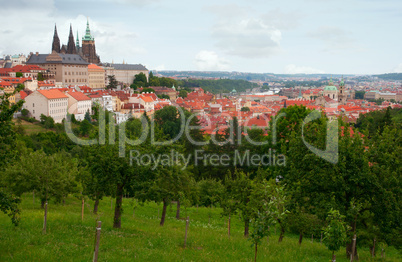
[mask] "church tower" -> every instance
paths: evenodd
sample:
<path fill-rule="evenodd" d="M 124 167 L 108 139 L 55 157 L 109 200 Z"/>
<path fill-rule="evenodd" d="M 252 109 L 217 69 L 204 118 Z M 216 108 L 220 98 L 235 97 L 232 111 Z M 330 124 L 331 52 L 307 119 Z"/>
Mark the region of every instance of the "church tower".
<path fill-rule="evenodd" d="M 79 39 L 78 31 L 77 31 L 76 46 L 76 50 L 78 54 L 81 54 L 81 49 Z"/>
<path fill-rule="evenodd" d="M 91 34 L 89 26 L 89 22 L 87 19 L 87 24 L 86 33 L 84 37 L 82 39 L 82 45 L 81 50 L 83 58 L 89 63 L 98 64 L 100 63 L 100 59 L 98 55 L 96 54 L 95 41 Z"/>
<path fill-rule="evenodd" d="M 55 24 L 54 34 L 52 46 L 52 52 L 55 51 L 56 53 L 60 53 L 60 41 L 58 36 L 57 29 L 56 25 Z"/>
<path fill-rule="evenodd" d="M 339 92 L 338 96 L 339 98 L 339 102 L 341 105 L 345 105 L 346 103 L 347 97 L 345 91 L 345 85 L 343 77 L 342 78 L 342 79 L 339 86 Z"/>
<path fill-rule="evenodd" d="M 70 23 L 70 31 L 69 38 L 67 46 L 67 52 L 65 53 L 70 54 L 77 54 L 74 38 L 72 30 L 72 27 Z"/>

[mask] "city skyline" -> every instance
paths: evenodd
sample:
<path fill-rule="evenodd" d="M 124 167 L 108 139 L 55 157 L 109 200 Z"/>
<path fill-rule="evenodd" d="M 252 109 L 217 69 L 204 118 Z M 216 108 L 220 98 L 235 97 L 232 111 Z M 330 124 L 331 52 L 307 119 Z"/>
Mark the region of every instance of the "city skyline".
<path fill-rule="evenodd" d="M 144 2 L 135 0 L 71 1 L 58 1 L 48 0 L 32 1 L 21 0 L 12 2 L 0 1 L 4 14 L 0 19 L 3 25 L 0 41 L 0 56 L 11 54 L 35 52 L 50 53 L 54 24 L 56 24 L 61 43 L 67 43 L 70 24 L 72 24 L 74 35 L 78 32 L 80 41 L 85 32 L 87 16 L 91 27 L 91 31 L 95 39 L 98 53 L 104 62 L 144 64 L 151 70 L 176 70 L 231 71 L 266 73 L 290 73 L 376 74 L 402 72 L 402 56 L 398 49 L 402 37 L 397 33 L 401 18 L 402 3 L 393 0 L 379 1 L 375 0 L 365 1 L 358 0 L 351 3 L 344 1 L 318 1 L 314 0 L 277 2 L 256 0 L 248 1 L 221 1 L 218 6 L 214 1 L 191 3 L 180 1 L 169 1 L 157 0 Z M 19 20 L 11 19 L 17 12 Z"/>

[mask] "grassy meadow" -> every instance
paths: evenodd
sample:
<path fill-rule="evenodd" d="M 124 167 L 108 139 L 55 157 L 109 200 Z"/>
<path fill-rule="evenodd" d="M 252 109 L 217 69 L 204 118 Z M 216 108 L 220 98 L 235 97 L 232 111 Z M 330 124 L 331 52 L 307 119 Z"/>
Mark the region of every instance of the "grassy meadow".
<path fill-rule="evenodd" d="M 180 217 L 190 216 L 190 224 L 188 234 L 187 247 L 183 248 L 185 228 L 185 220 L 175 220 L 176 209 L 175 205 L 168 207 L 167 218 L 164 227 L 159 226 L 162 205 L 151 203 L 136 207 L 134 215 L 132 199 L 123 199 L 122 229 L 113 229 L 113 214 L 110 198 L 105 198 L 100 204 L 99 219 L 102 223 L 99 257 L 99 261 L 252 261 L 254 257 L 254 249 L 248 239 L 243 236 L 243 224 L 237 216 L 232 218 L 231 238 L 227 233 L 227 219 L 221 217 L 219 208 L 182 208 Z M 81 200 L 71 197 L 67 198 L 65 204 L 56 204 L 50 201 L 48 208 L 48 219 L 47 234 L 42 234 L 43 220 L 43 211 L 37 198 L 33 204 L 32 194 L 25 194 L 21 206 L 21 221 L 18 227 L 13 226 L 9 217 L 0 212 L 0 261 L 92 261 L 94 248 L 96 216 L 92 214 L 93 201 L 86 201 L 84 220 L 81 220 Z M 259 246 L 258 261 L 330 261 L 331 253 L 317 238 L 312 244 L 311 237 L 305 237 L 301 246 L 298 245 L 298 235 L 286 234 L 282 243 L 278 243 L 279 230 L 272 235 Z M 371 258 L 369 250 L 359 249 L 360 261 L 402 261 L 399 253 L 391 247 L 386 250 L 386 258 L 381 260 L 379 252 L 376 259 Z M 337 261 L 347 261 L 344 248 L 337 253 Z"/>

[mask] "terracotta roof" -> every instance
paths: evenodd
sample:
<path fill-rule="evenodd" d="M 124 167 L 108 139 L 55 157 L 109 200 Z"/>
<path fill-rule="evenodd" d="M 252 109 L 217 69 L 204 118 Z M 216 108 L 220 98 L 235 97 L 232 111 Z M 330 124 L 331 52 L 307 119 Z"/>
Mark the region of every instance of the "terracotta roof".
<path fill-rule="evenodd" d="M 26 99 L 24 98 L 28 96 L 28 94 L 24 91 L 20 91 L 20 95 L 21 99 Z"/>
<path fill-rule="evenodd" d="M 141 99 L 145 102 L 153 102 L 153 99 L 151 97 L 147 96 L 141 96 Z"/>
<path fill-rule="evenodd" d="M 9 82 L 5 81 L 0 81 L 0 87 L 9 87 L 13 85 Z"/>
<path fill-rule="evenodd" d="M 91 98 L 90 98 L 81 92 L 77 91 L 73 92 L 75 91 L 69 91 L 68 94 L 76 100 L 79 101 L 84 101 L 91 100 Z"/>
<path fill-rule="evenodd" d="M 68 98 L 65 94 L 58 90 L 52 89 L 48 90 L 39 90 L 37 91 L 48 99 L 53 99 Z"/>
<path fill-rule="evenodd" d="M 98 66 L 94 64 L 90 64 L 89 66 L 88 64 L 88 69 L 91 69 L 104 70 L 103 68 Z"/>

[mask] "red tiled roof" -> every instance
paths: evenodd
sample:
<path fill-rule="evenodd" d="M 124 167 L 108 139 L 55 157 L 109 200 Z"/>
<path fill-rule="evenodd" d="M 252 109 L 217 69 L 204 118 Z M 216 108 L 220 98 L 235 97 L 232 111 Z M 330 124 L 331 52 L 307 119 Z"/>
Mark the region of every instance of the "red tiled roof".
<path fill-rule="evenodd" d="M 5 81 L 0 81 L 0 87 L 10 87 L 13 85 L 9 82 Z"/>
<path fill-rule="evenodd" d="M 20 91 L 19 93 L 22 100 L 23 99 L 24 100 L 26 96 L 27 98 L 28 94 L 24 91 Z"/>
<path fill-rule="evenodd" d="M 58 90 L 54 89 L 49 89 L 51 90 L 39 90 L 37 91 L 48 99 L 53 99 L 68 98 L 65 94 Z"/>
<path fill-rule="evenodd" d="M 73 92 L 75 91 L 69 91 L 68 94 L 76 100 L 79 101 L 84 101 L 91 100 L 91 98 L 90 98 L 81 92 L 77 91 Z"/>
<path fill-rule="evenodd" d="M 89 66 L 88 64 L 88 69 L 105 70 L 103 68 L 98 66 L 94 64 L 90 64 Z"/>

